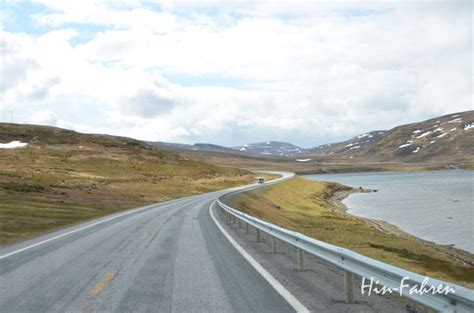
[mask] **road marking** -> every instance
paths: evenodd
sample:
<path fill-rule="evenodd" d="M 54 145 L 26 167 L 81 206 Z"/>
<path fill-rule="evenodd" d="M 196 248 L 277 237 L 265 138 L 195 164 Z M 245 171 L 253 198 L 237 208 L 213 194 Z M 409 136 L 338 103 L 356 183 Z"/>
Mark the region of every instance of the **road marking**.
<path fill-rule="evenodd" d="M 213 214 L 212 207 L 217 203 L 214 201 L 209 208 L 209 212 L 211 217 L 216 225 L 226 238 L 234 247 L 254 268 L 294 309 L 297 312 L 305 313 L 310 311 L 294 296 L 277 280 L 266 270 L 247 252 L 239 245 L 223 227 Z"/>
<path fill-rule="evenodd" d="M 91 293 L 94 297 L 100 294 L 110 281 L 115 275 L 115 273 L 113 272 L 107 272 L 100 280 L 96 285 L 91 291 Z"/>
<path fill-rule="evenodd" d="M 149 237 L 149 236 L 148 232 L 146 232 L 142 235 L 141 239 L 143 240 L 147 240 Z"/>

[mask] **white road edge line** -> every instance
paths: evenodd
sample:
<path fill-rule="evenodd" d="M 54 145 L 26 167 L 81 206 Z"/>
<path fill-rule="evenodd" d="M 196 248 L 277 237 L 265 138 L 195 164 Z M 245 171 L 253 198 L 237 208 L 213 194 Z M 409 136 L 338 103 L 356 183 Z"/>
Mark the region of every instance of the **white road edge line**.
<path fill-rule="evenodd" d="M 116 215 L 96 222 L 73 230 L 51 238 L 42 241 L 20 249 L 11 252 L 4 255 L 0 256 L 0 260 L 24 251 L 38 246 L 43 244 L 57 239 L 66 236 L 83 230 L 109 221 L 114 219 L 135 213 L 137 213 L 147 209 L 151 209 L 158 204 L 154 204 L 139 209 L 126 212 L 122 214 Z"/>
<path fill-rule="evenodd" d="M 209 206 L 209 212 L 211 217 L 216 225 L 226 238 L 234 247 L 252 266 L 290 305 L 294 308 L 296 312 L 307 313 L 305 312 L 311 312 L 294 296 L 277 280 L 265 269 L 247 252 L 239 245 L 223 227 L 220 223 L 216 218 L 213 213 L 212 207 L 216 204 L 216 200 Z"/>

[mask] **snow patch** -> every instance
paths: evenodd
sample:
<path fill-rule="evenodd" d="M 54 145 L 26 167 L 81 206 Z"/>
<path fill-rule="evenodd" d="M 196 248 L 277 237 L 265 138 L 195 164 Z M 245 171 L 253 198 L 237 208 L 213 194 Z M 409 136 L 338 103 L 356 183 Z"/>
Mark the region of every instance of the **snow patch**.
<path fill-rule="evenodd" d="M 313 160 L 311 159 L 295 159 L 296 162 L 307 162 Z"/>
<path fill-rule="evenodd" d="M 441 132 L 445 129 L 443 128 L 439 127 L 432 132 Z"/>
<path fill-rule="evenodd" d="M 442 133 L 442 134 L 436 137 L 437 138 L 441 138 L 445 136 L 446 135 L 448 134 L 446 133 Z"/>
<path fill-rule="evenodd" d="M 432 144 L 436 142 L 437 141 L 434 140 L 430 141 L 430 144 Z"/>
<path fill-rule="evenodd" d="M 402 148 L 407 147 L 411 145 L 411 143 L 408 143 L 401 145 L 398 147 L 399 149 Z"/>
<path fill-rule="evenodd" d="M 241 151 L 246 151 L 246 148 L 245 147 L 241 147 L 240 150 Z"/>
<path fill-rule="evenodd" d="M 421 147 L 417 147 L 416 149 L 411 152 L 413 153 L 418 153 L 420 151 Z"/>
<path fill-rule="evenodd" d="M 462 118 L 457 118 L 452 120 L 451 120 L 446 123 L 457 123 L 462 122 Z"/>
<path fill-rule="evenodd" d="M 1 148 L 5 149 L 9 149 L 25 147 L 28 144 L 26 143 L 22 143 L 19 141 L 11 141 L 13 142 L 2 144 L 4 143 L 0 143 L 0 150 Z"/>
<path fill-rule="evenodd" d="M 413 134 L 417 134 L 423 132 L 420 130 L 417 130 L 413 131 Z"/>
<path fill-rule="evenodd" d="M 474 122 L 467 124 L 464 126 L 464 130 L 468 130 L 469 129 L 474 128 Z"/>
<path fill-rule="evenodd" d="M 418 139 L 422 138 L 430 134 L 431 132 L 432 131 L 427 131 L 429 132 L 426 132 L 416 137 Z"/>
<path fill-rule="evenodd" d="M 350 143 L 344 146 L 347 147 L 351 147 L 351 146 L 359 144 L 359 142 L 354 142 L 356 143 Z"/>
<path fill-rule="evenodd" d="M 355 149 L 359 149 L 360 147 L 360 145 L 356 145 L 358 146 L 354 146 L 349 149 L 349 151 Z"/>
<path fill-rule="evenodd" d="M 366 133 L 361 135 L 360 135 L 356 137 L 356 138 L 360 139 L 365 137 L 372 138 L 373 136 L 373 135 Z"/>
<path fill-rule="evenodd" d="M 453 128 L 449 131 L 451 132 L 456 131 L 456 128 Z"/>

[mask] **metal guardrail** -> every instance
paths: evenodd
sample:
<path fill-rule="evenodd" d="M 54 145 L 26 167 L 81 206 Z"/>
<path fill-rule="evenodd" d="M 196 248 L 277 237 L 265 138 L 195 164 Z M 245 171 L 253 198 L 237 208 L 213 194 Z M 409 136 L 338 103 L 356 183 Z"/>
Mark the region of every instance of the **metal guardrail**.
<path fill-rule="evenodd" d="M 261 220 L 239 211 L 223 203 L 218 198 L 217 202 L 226 216 L 234 222 L 238 218 L 240 227 L 243 221 L 246 225 L 246 232 L 249 233 L 249 225 L 256 228 L 257 241 L 260 241 L 260 231 L 266 233 L 272 237 L 272 250 L 276 253 L 276 238 L 297 248 L 297 270 L 304 270 L 304 252 L 311 254 L 337 266 L 344 270 L 344 278 L 346 302 L 354 303 L 353 274 L 369 279 L 373 278 L 374 285 L 385 286 L 400 294 L 401 283 L 404 283 L 403 295 L 434 310 L 441 312 L 474 312 L 474 291 L 461 286 L 430 278 L 428 282 L 425 281 L 426 277 L 367 257 L 349 250 L 314 239 L 297 232 L 291 231 Z M 446 286 L 451 287 L 455 293 L 439 293 L 433 294 L 432 290 L 443 290 Z M 409 292 L 413 288 L 428 291 L 423 294 Z"/>

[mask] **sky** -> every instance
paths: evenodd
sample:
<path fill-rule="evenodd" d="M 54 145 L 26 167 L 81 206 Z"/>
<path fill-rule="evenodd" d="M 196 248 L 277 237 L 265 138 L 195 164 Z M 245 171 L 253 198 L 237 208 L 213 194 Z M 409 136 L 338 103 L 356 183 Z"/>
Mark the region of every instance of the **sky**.
<path fill-rule="evenodd" d="M 144 140 L 188 143 L 207 142 L 228 146 L 272 140 L 290 142 L 303 147 L 311 147 L 346 139 L 368 131 L 385 129 L 446 114 L 473 109 L 473 9 L 471 0 L 422 1 L 234 1 L 167 1 L 39 0 L 34 2 L 3 0 L 0 6 L 1 66 L 0 96 L 1 104 L 0 121 L 49 125 L 91 133 L 103 133 L 126 136 Z"/>

